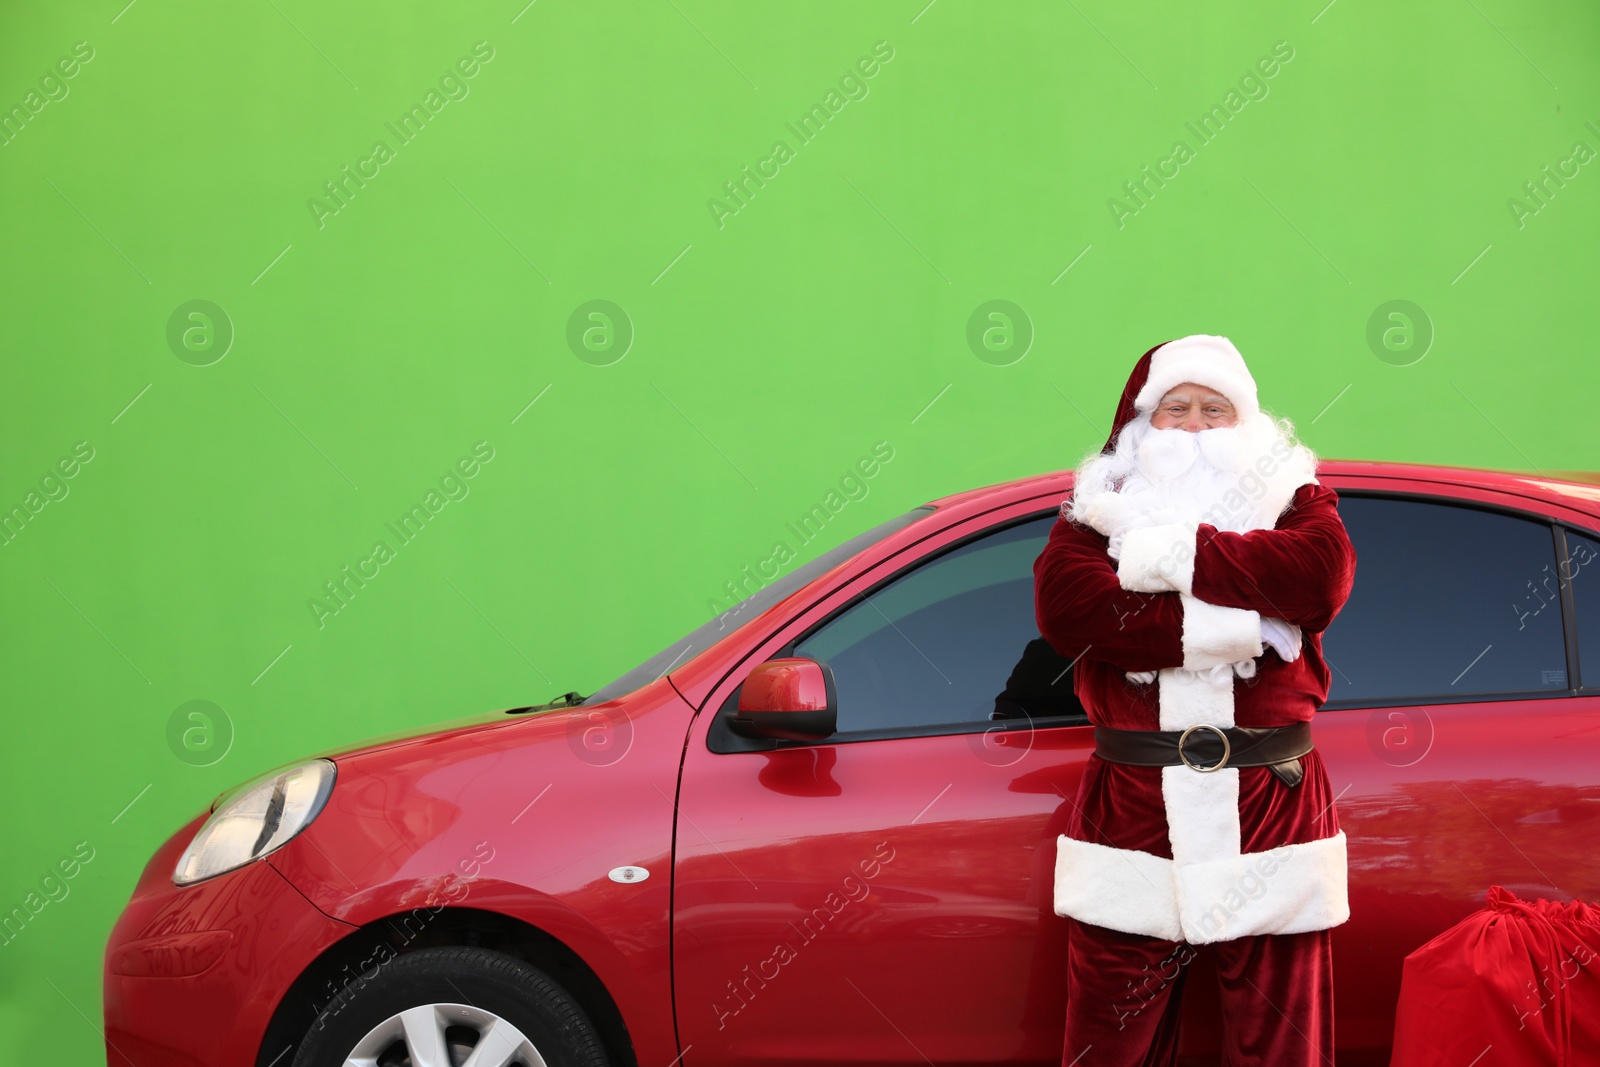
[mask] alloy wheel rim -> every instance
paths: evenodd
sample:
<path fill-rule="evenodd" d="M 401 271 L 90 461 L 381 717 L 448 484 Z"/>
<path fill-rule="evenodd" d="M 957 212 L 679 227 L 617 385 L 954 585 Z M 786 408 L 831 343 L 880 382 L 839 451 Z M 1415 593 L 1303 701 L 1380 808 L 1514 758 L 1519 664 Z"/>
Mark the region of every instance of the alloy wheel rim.
<path fill-rule="evenodd" d="M 493 1012 L 475 1006 L 452 1003 L 433 1003 L 405 1009 L 373 1027 L 355 1046 L 344 1061 L 344 1067 L 549 1067 L 532 1042 L 513 1024 Z"/>

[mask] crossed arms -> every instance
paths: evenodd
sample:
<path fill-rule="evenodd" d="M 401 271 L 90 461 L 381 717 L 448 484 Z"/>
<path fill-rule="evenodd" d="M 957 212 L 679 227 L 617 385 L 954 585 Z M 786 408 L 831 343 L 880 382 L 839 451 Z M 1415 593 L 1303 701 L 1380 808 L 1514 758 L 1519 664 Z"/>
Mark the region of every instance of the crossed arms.
<path fill-rule="evenodd" d="M 1041 633 L 1063 657 L 1097 659 L 1129 673 L 1175 667 L 1205 667 L 1260 655 L 1260 617 L 1277 617 L 1313 633 L 1325 629 L 1349 596 L 1356 557 L 1338 513 L 1336 492 L 1317 483 L 1301 486 L 1275 529 L 1235 533 L 1217 530 L 1212 524 L 1156 526 L 1128 532 L 1117 564 L 1106 554 L 1107 538 L 1092 529 L 1059 518 L 1034 566 L 1036 622 Z"/>

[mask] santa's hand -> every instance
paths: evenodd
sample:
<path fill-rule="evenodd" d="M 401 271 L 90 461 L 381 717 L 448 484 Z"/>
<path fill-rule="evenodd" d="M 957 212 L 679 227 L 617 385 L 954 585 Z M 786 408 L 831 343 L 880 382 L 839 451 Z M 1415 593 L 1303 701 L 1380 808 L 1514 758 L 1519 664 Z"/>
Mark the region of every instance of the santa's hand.
<path fill-rule="evenodd" d="M 1273 648 L 1284 662 L 1292 662 L 1300 657 L 1302 649 L 1302 633 L 1300 627 L 1278 618 L 1262 616 L 1260 620 L 1260 630 L 1262 643 Z"/>

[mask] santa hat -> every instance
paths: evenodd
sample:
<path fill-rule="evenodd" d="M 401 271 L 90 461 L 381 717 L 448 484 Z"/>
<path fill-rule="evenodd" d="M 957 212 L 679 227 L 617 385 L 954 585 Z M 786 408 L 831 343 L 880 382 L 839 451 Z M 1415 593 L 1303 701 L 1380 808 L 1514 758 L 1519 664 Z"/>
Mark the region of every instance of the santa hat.
<path fill-rule="evenodd" d="M 1240 420 L 1252 418 L 1259 410 L 1256 384 L 1237 348 L 1226 337 L 1200 334 L 1170 341 L 1149 351 L 1143 382 L 1137 389 L 1133 404 L 1139 414 L 1152 411 L 1169 390 L 1183 382 L 1193 382 L 1219 391 L 1231 401 Z"/>
<path fill-rule="evenodd" d="M 1146 352 L 1135 365 L 1120 399 L 1109 436 L 1103 450 L 1109 452 L 1114 448 L 1117 437 L 1128 422 L 1153 410 L 1169 389 L 1188 380 L 1219 390 L 1233 403 L 1240 421 L 1246 421 L 1259 412 L 1256 385 L 1239 352 L 1226 337 L 1207 335 L 1192 335 L 1157 345 Z"/>
<path fill-rule="evenodd" d="M 1128 423 L 1139 416 L 1140 412 L 1135 405 L 1135 400 L 1148 378 L 1151 363 L 1154 353 L 1166 345 L 1174 343 L 1170 341 L 1147 350 L 1135 364 L 1118 403 L 1110 433 L 1101 452 L 1110 452 L 1114 450 L 1117 438 Z"/>

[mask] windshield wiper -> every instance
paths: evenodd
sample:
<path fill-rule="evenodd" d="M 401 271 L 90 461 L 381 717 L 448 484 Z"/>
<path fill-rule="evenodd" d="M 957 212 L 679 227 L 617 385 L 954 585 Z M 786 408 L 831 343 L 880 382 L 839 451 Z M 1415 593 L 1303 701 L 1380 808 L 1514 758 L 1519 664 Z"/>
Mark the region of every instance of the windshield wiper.
<path fill-rule="evenodd" d="M 577 706 L 582 705 L 587 698 L 576 691 L 569 691 L 548 702 L 529 706 L 507 709 L 506 714 L 518 714 Z"/>

